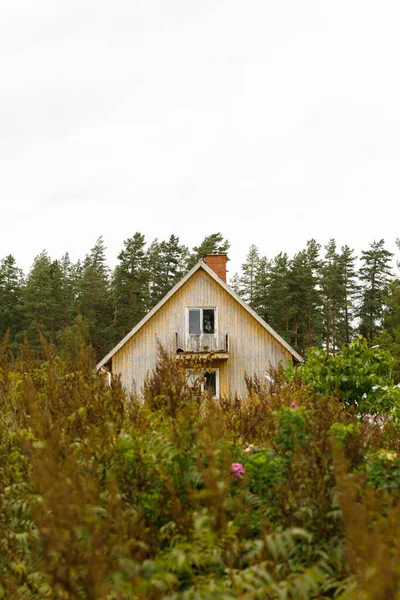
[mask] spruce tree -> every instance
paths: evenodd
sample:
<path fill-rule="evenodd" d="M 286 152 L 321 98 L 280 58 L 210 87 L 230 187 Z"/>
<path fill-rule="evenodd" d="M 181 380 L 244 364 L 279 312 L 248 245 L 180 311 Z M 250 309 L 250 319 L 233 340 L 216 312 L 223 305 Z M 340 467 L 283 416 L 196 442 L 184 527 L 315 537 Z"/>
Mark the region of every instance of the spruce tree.
<path fill-rule="evenodd" d="M 114 272 L 112 284 L 114 312 L 113 328 L 114 332 L 114 341 L 118 341 L 125 335 L 145 316 L 149 301 L 147 296 L 148 288 L 148 274 L 146 262 L 145 241 L 145 236 L 137 231 L 132 237 L 124 241 L 124 247 L 118 256 L 119 263 L 116 267 Z"/>
<path fill-rule="evenodd" d="M 91 343 L 96 353 L 97 358 L 100 359 L 112 345 L 112 309 L 109 268 L 106 263 L 104 242 L 102 236 L 97 239 L 95 245 L 86 256 L 82 266 L 82 274 L 79 287 L 79 303 L 80 313 L 86 320 L 88 324 Z"/>
<path fill-rule="evenodd" d="M 60 329 L 62 321 L 61 294 L 60 284 L 61 280 L 60 268 L 57 261 L 52 262 L 46 251 L 44 251 L 36 257 L 27 278 L 22 297 L 23 301 L 23 308 L 25 325 L 25 329 L 32 348 L 36 350 L 40 349 L 40 342 L 39 331 L 49 341 L 54 341 L 57 330 Z"/>
<path fill-rule="evenodd" d="M 16 350 L 15 339 L 15 335 L 22 330 L 23 326 L 22 297 L 24 282 L 24 276 L 22 271 L 17 265 L 14 257 L 10 254 L 1 260 L 0 267 L 0 339 L 2 339 L 9 330 L 10 338 L 9 343 L 12 350 Z"/>
<path fill-rule="evenodd" d="M 369 250 L 361 252 L 362 265 L 360 269 L 360 278 L 361 286 L 360 303 L 358 308 L 359 324 L 359 333 L 372 342 L 381 329 L 383 313 L 385 305 L 385 298 L 388 294 L 390 280 L 392 276 L 391 260 L 394 254 L 385 249 L 383 238 L 378 242 L 374 241 L 371 245 Z"/>
<path fill-rule="evenodd" d="M 245 263 L 242 264 L 242 274 L 240 278 L 239 288 L 241 297 L 253 308 L 255 308 L 255 298 L 257 294 L 256 288 L 257 282 L 257 276 L 260 265 L 260 255 L 258 249 L 255 245 L 251 245 L 248 252 Z"/>

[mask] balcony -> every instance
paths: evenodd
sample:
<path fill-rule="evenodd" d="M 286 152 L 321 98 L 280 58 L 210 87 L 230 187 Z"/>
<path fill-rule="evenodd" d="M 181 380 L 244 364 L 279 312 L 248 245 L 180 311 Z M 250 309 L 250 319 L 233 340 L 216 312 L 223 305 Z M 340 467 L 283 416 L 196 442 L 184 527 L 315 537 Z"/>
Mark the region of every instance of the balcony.
<path fill-rule="evenodd" d="M 182 335 L 175 333 L 174 338 L 175 353 L 179 356 L 202 355 L 211 355 L 215 358 L 226 360 L 229 356 L 229 338 L 228 334 L 223 335 L 213 334 Z"/>

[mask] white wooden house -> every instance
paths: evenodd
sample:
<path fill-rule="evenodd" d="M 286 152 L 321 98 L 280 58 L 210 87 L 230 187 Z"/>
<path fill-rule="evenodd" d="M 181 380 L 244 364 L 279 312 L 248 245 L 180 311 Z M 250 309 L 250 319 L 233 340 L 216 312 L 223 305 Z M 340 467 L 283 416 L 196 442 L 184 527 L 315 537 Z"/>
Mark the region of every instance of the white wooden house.
<path fill-rule="evenodd" d="M 154 369 L 157 361 L 159 343 L 169 353 L 178 357 L 186 356 L 209 355 L 213 371 L 205 374 L 205 384 L 214 397 L 246 396 L 245 374 L 262 376 L 267 374 L 271 366 L 276 367 L 282 362 L 285 366 L 289 361 L 302 362 L 302 357 L 237 295 L 226 283 L 226 255 L 210 255 L 195 265 L 179 283 L 98 363 L 97 368 L 120 375 L 123 384 L 130 393 L 140 397 L 146 376 Z"/>

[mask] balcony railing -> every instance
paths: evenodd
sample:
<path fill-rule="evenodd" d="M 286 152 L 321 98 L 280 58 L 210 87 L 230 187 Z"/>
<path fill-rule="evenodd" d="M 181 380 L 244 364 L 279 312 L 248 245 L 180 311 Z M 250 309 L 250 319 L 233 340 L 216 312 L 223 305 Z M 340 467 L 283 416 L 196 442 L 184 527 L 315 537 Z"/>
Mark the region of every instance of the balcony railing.
<path fill-rule="evenodd" d="M 180 353 L 186 352 L 193 353 L 205 353 L 209 352 L 224 353 L 229 353 L 229 338 L 228 334 L 221 335 L 215 334 L 181 335 L 175 332 L 175 352 Z"/>

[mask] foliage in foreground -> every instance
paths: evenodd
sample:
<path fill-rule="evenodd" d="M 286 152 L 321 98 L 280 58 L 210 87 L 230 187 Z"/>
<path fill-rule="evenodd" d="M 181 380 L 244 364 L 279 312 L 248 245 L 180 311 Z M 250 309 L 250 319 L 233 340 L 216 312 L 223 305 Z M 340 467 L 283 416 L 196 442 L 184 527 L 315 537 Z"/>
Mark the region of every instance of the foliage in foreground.
<path fill-rule="evenodd" d="M 366 340 L 361 337 L 342 347 L 342 351 L 335 355 L 327 355 L 323 350 L 316 348 L 311 349 L 307 354 L 307 360 L 297 368 L 289 368 L 288 373 L 289 378 L 298 380 L 309 386 L 316 392 L 324 396 L 333 397 L 342 402 L 348 408 L 352 407 L 359 414 L 388 415 L 396 420 L 399 418 L 398 409 L 400 405 L 400 384 L 394 384 L 393 374 L 395 360 L 388 351 L 377 346 L 370 348 Z"/>
<path fill-rule="evenodd" d="M 267 390 L 249 379 L 249 397 L 243 402 L 225 400 L 217 403 L 186 388 L 183 366 L 162 354 L 157 370 L 148 380 L 144 404 L 125 397 L 118 380 L 109 388 L 106 381 L 94 374 L 90 357 L 83 350 L 75 362 L 65 362 L 47 350 L 47 362 L 34 364 L 27 353 L 11 372 L 3 347 L 0 364 L 0 597 L 39 599 L 202 599 L 358 598 L 376 600 L 400 597 L 400 551 L 397 533 L 400 523 L 398 492 L 400 484 L 399 441 L 395 422 L 388 421 L 381 427 L 365 422 L 346 410 L 340 399 L 325 397 L 296 382 L 286 383 L 279 372 Z"/>

